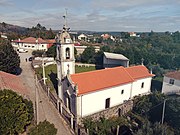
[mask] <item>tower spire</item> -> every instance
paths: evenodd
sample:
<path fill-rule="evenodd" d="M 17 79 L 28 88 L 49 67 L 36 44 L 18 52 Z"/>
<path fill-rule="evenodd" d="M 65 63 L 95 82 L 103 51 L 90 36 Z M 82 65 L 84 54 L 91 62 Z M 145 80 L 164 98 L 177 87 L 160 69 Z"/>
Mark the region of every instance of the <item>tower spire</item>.
<path fill-rule="evenodd" d="M 65 8 L 65 15 L 63 16 L 64 20 L 64 27 L 67 31 L 68 28 L 67 27 L 67 8 Z"/>

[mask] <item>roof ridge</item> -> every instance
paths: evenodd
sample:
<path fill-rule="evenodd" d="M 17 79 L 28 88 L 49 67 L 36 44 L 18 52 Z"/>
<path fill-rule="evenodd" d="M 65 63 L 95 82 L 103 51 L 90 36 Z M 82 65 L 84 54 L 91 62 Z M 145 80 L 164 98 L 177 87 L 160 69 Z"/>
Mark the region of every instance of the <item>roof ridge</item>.
<path fill-rule="evenodd" d="M 95 70 L 86 72 L 76 73 L 71 75 L 71 76 L 74 75 L 72 76 L 79 75 L 86 74 L 99 72 L 103 72 L 105 70 L 110 70 L 108 71 L 120 68 L 125 68 L 122 66 L 118 66 L 120 67 L 108 68 L 99 70 Z"/>
<path fill-rule="evenodd" d="M 124 69 L 127 74 L 127 76 L 128 74 L 130 78 L 134 81 L 136 80 L 130 75 L 130 74 L 127 70 L 127 68 L 124 68 Z"/>

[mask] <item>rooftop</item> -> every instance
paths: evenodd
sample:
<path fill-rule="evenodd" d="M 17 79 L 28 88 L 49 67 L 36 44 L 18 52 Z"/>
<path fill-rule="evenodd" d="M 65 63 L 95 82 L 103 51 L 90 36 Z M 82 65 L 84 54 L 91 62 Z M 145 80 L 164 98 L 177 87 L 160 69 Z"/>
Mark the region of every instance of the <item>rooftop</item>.
<path fill-rule="evenodd" d="M 129 59 L 128 58 L 121 54 L 110 53 L 108 52 L 104 52 L 105 57 L 111 59 L 116 59 L 129 61 Z"/>
<path fill-rule="evenodd" d="M 92 72 L 87 72 L 76 74 L 71 75 L 71 80 L 72 78 L 73 83 L 78 85 L 78 95 L 80 95 L 88 93 L 93 92 L 104 89 L 125 84 L 132 82 L 137 79 L 149 77 L 155 76 L 151 74 L 150 74 L 148 70 L 145 66 L 139 65 L 141 66 L 135 66 L 127 68 L 121 67 L 123 66 L 118 67 L 105 69 L 101 70 L 91 71 Z"/>
<path fill-rule="evenodd" d="M 177 79 L 175 80 L 180 80 L 180 71 L 173 71 L 175 72 L 170 72 L 164 75 L 167 77 Z"/>
<path fill-rule="evenodd" d="M 19 77 L 15 75 L 11 74 L 1 71 L 0 72 L 0 87 L 1 91 L 3 89 L 9 89 L 14 91 L 20 94 L 27 94 L 28 92 L 27 93 L 26 88 Z"/>
<path fill-rule="evenodd" d="M 27 43 L 33 44 L 40 43 L 47 43 L 47 41 L 46 41 L 41 38 L 27 37 L 29 38 L 26 38 L 22 40 L 14 40 L 14 42 Z"/>

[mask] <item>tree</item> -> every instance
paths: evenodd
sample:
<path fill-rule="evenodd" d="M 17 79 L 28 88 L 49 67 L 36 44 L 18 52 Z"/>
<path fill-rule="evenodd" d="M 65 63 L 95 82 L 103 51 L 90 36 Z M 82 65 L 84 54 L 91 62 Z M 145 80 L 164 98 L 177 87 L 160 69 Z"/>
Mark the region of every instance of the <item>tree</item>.
<path fill-rule="evenodd" d="M 30 135 L 56 135 L 57 134 L 57 130 L 54 125 L 55 124 L 52 124 L 49 122 L 45 120 L 46 121 L 41 122 L 36 126 L 30 129 L 29 133 L 27 134 Z"/>
<path fill-rule="evenodd" d="M 135 98 L 134 103 L 133 112 L 134 112 L 144 117 L 147 117 L 151 122 L 155 122 L 158 121 L 158 123 L 161 119 L 161 115 L 162 111 L 163 102 L 166 97 L 162 94 L 158 92 L 154 92 L 154 93 Z"/>
<path fill-rule="evenodd" d="M 5 40 L 0 40 L 0 70 L 2 70 L 2 71 L 14 74 L 16 74 L 18 69 L 20 68 L 20 59 L 17 53 L 13 48 L 9 41 Z"/>
<path fill-rule="evenodd" d="M 56 55 L 56 45 L 53 45 L 49 48 L 48 49 L 46 52 L 47 56 L 50 57 L 54 57 L 55 59 Z"/>
<path fill-rule="evenodd" d="M 94 60 L 95 52 L 95 48 L 92 46 L 88 46 L 81 55 L 81 62 L 86 63 L 95 63 L 95 58 Z"/>
<path fill-rule="evenodd" d="M 10 90 L 6 90 L 6 89 L 0 91 L 0 133 L 1 135 L 5 135 L 9 134 L 12 135 L 24 132 L 26 126 L 30 124 L 33 117 L 33 106 L 32 102 L 22 98 L 22 97 L 18 95 L 14 92 Z"/>
<path fill-rule="evenodd" d="M 175 129 L 175 133 L 178 134 L 180 134 L 180 97 L 173 97 L 168 100 L 166 102 L 165 118 L 165 122 L 166 122 Z"/>
<path fill-rule="evenodd" d="M 142 126 L 143 127 L 139 129 L 135 134 L 136 135 L 144 135 L 142 134 L 147 135 L 174 135 L 174 133 L 172 129 L 173 128 L 171 128 L 165 124 L 162 124 L 158 123 L 152 124 L 148 121 Z"/>

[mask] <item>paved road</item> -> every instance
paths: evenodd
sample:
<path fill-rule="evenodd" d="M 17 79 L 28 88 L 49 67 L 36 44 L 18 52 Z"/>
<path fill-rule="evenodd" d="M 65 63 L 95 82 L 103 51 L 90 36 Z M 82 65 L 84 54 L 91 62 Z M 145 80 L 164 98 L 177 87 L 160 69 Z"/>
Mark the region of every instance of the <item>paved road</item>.
<path fill-rule="evenodd" d="M 29 92 L 29 93 L 28 97 L 32 100 L 34 105 L 35 105 L 35 101 L 37 98 L 38 102 L 38 121 L 44 121 L 45 119 L 49 121 L 51 123 L 53 123 L 58 130 L 57 135 L 72 135 L 69 129 L 68 130 L 68 126 L 59 115 L 57 111 L 50 101 L 49 101 L 47 96 L 46 96 L 44 92 L 41 88 L 42 87 L 37 87 L 37 89 L 36 90 L 35 83 L 34 72 L 31 67 L 31 64 L 28 60 L 26 63 L 26 57 L 27 59 L 31 56 L 30 52 L 28 53 L 19 53 L 21 61 L 20 65 L 22 69 L 22 73 L 20 75 L 21 78 L 26 87 Z M 34 96 L 37 95 L 38 95 L 38 98 Z"/>

